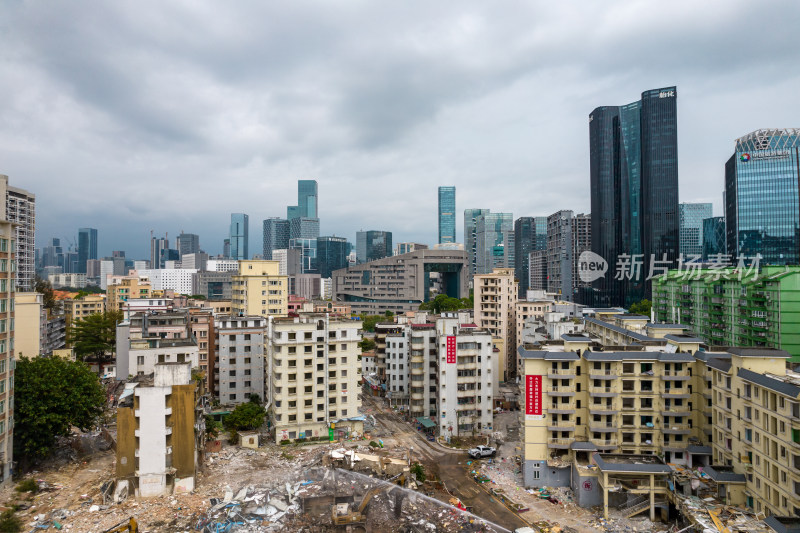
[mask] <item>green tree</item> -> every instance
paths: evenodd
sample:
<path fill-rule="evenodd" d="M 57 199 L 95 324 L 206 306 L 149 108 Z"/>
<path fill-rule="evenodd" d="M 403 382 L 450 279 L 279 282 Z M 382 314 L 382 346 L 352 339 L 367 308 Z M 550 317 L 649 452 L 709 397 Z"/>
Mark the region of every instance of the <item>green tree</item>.
<path fill-rule="evenodd" d="M 633 303 L 629 309 L 629 313 L 634 314 L 641 315 L 649 317 L 651 316 L 651 301 L 647 299 L 644 299 L 639 302 Z"/>
<path fill-rule="evenodd" d="M 69 340 L 75 351 L 77 358 L 82 361 L 91 358 L 99 364 L 101 375 L 104 366 L 111 361 L 116 347 L 116 325 L 123 317 L 121 312 L 106 311 L 106 312 L 93 314 L 74 322 L 70 331 Z"/>
<path fill-rule="evenodd" d="M 50 282 L 37 276 L 35 279 L 34 290 L 42 294 L 43 305 L 44 309 L 53 310 L 60 308 L 60 302 L 56 301 L 54 290 Z"/>
<path fill-rule="evenodd" d="M 433 299 L 420 305 L 420 310 L 427 310 L 431 311 L 435 314 L 439 314 L 443 312 L 452 312 L 467 308 L 473 308 L 472 300 L 467 298 L 463 299 L 453 298 L 445 294 L 439 294 Z"/>
<path fill-rule="evenodd" d="M 93 427 L 103 413 L 105 402 L 105 392 L 97 376 L 84 363 L 70 361 L 56 357 L 39 357 L 31 359 L 23 357 L 16 363 L 15 378 L 15 413 L 14 457 L 23 464 L 23 470 L 33 462 L 47 455 L 53 447 L 57 436 L 67 436 L 73 425 L 85 431 Z"/>
<path fill-rule="evenodd" d="M 223 423 L 226 429 L 235 431 L 256 429 L 262 425 L 266 416 L 266 412 L 264 408 L 252 402 L 247 402 L 239 405 L 235 408 L 233 412 L 224 419 Z"/>
<path fill-rule="evenodd" d="M 384 315 L 369 315 L 362 313 L 360 316 L 362 323 L 363 330 L 369 332 L 374 332 L 376 324 L 380 322 L 387 321 L 388 316 Z"/>
<path fill-rule="evenodd" d="M 376 345 L 375 341 L 372 338 L 365 337 L 359 342 L 359 346 L 361 349 L 362 353 L 375 349 Z"/>

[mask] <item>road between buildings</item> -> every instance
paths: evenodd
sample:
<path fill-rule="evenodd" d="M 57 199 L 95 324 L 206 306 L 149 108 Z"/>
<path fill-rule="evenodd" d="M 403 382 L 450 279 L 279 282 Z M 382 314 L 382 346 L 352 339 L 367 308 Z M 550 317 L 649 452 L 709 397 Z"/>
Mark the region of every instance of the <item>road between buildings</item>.
<path fill-rule="evenodd" d="M 460 499 L 465 506 L 471 507 L 474 514 L 511 531 L 528 525 L 522 518 L 484 490 L 472 479 L 465 463 L 470 459 L 464 450 L 450 450 L 428 441 L 413 427 L 392 410 L 386 407 L 382 400 L 364 396 L 363 403 L 367 411 L 374 415 L 377 423 L 376 435 L 384 435 L 400 446 L 412 448 L 412 461 L 418 461 L 435 470 L 449 492 Z"/>

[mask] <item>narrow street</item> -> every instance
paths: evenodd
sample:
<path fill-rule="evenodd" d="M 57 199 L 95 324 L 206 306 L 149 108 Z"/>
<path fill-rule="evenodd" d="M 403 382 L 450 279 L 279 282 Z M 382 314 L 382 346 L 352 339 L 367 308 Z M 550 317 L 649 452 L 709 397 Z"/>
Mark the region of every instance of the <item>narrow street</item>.
<path fill-rule="evenodd" d="M 464 505 L 471 508 L 474 514 L 511 531 L 528 525 L 519 516 L 478 486 L 470 476 L 465 463 L 470 459 L 464 450 L 449 450 L 429 441 L 410 424 L 404 421 L 402 417 L 386 406 L 382 399 L 364 395 L 362 401 L 363 411 L 374 416 L 377 424 L 373 435 L 391 444 L 412 448 L 412 461 L 416 460 L 436 472 L 448 491 L 460 499 Z"/>

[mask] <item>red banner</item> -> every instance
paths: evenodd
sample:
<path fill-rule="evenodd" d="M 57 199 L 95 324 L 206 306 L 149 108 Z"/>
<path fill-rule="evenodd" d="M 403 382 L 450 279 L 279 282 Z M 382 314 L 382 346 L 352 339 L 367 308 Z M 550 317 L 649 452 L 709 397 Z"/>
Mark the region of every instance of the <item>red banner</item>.
<path fill-rule="evenodd" d="M 526 398 L 525 402 L 526 410 L 526 415 L 542 415 L 542 375 L 526 375 Z"/>
<path fill-rule="evenodd" d="M 446 362 L 449 364 L 456 364 L 456 336 L 448 336 L 446 340 Z"/>

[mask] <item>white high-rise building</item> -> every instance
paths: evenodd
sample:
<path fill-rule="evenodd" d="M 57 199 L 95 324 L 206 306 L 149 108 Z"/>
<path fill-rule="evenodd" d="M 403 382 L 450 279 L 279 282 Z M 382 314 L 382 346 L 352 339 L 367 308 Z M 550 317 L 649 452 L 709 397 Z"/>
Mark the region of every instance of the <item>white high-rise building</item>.
<path fill-rule="evenodd" d="M 23 189 L 9 186 L 8 181 L 8 176 L 0 174 L 0 196 L 5 202 L 5 220 L 16 224 L 16 246 L 15 250 L 17 266 L 16 283 L 18 290 L 22 292 L 34 290 L 35 267 L 35 195 Z"/>

